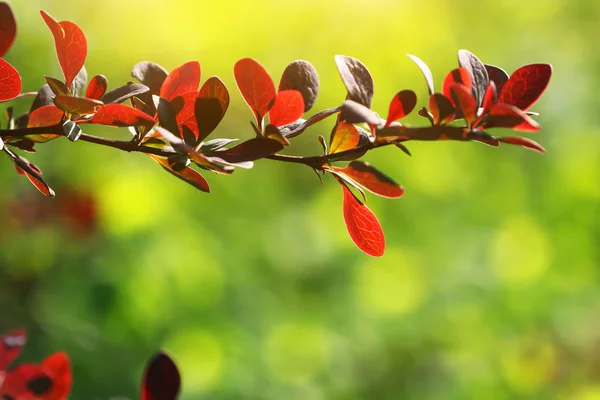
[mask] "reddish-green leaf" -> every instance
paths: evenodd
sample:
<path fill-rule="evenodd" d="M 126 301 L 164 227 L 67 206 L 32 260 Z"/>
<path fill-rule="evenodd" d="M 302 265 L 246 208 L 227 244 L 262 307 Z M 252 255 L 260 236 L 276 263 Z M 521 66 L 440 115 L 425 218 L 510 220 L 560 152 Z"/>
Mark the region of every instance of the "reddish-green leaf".
<path fill-rule="evenodd" d="M 453 70 L 448 73 L 445 78 L 442 85 L 442 94 L 449 99 L 453 99 L 450 92 L 450 85 L 454 83 L 459 83 L 465 86 L 470 92 L 472 88 L 472 80 L 471 76 L 469 72 L 466 68 L 460 67 Z"/>
<path fill-rule="evenodd" d="M 81 115 L 92 114 L 98 111 L 104 104 L 104 103 L 100 101 L 82 97 L 75 97 L 67 95 L 60 95 L 55 98 L 54 102 L 57 107 L 63 111 L 73 114 Z"/>
<path fill-rule="evenodd" d="M 145 125 L 154 122 L 154 119 L 143 112 L 128 106 L 121 104 L 107 104 L 99 109 L 97 113 L 93 117 L 90 122 L 92 123 L 106 125 L 121 127 L 140 125 Z"/>
<path fill-rule="evenodd" d="M 545 153 L 545 149 L 541 145 L 534 141 L 527 138 L 521 137 L 515 137 L 507 136 L 503 137 L 497 138 L 498 141 L 510 144 L 517 145 L 521 146 L 528 149 L 542 153 Z"/>
<path fill-rule="evenodd" d="M 107 88 L 108 84 L 107 78 L 103 75 L 95 75 L 91 80 L 88 85 L 85 97 L 96 100 L 100 100 L 105 93 Z"/>
<path fill-rule="evenodd" d="M 552 73 L 552 66 L 548 64 L 530 64 L 522 67 L 515 71 L 503 86 L 498 99 L 499 103 L 505 103 L 513 105 L 523 111 L 527 111 L 539 98 L 546 88 L 550 80 Z"/>
<path fill-rule="evenodd" d="M 301 93 L 296 90 L 284 90 L 277 93 L 273 105 L 269 111 L 269 122 L 276 127 L 281 127 L 296 121 L 301 118 L 304 111 L 304 101 Z"/>
<path fill-rule="evenodd" d="M 140 62 L 133 67 L 132 76 L 137 79 L 145 85 L 150 88 L 151 94 L 158 95 L 160 94 L 161 88 L 168 74 L 166 70 L 158 64 L 151 62 Z"/>
<path fill-rule="evenodd" d="M 253 59 L 247 58 L 238 61 L 234 67 L 234 74 L 237 85 L 244 99 L 255 115 L 257 123 L 260 126 L 264 117 L 271 107 L 274 101 L 276 94 L 274 83 L 268 73 L 262 65 Z"/>
<path fill-rule="evenodd" d="M 227 150 L 213 152 L 209 154 L 218 157 L 229 163 L 240 163 L 259 159 L 275 153 L 283 149 L 283 144 L 274 139 L 266 139 L 258 137 L 244 142 Z"/>
<path fill-rule="evenodd" d="M 68 21 L 57 22 L 50 15 L 43 11 L 39 11 L 54 37 L 57 56 L 66 81 L 65 82 L 66 86 L 70 88 L 72 82 L 83 66 L 87 55 L 87 44 L 85 36 L 83 32 L 79 26 L 72 22 Z"/>
<path fill-rule="evenodd" d="M 538 131 L 541 129 L 538 123 L 535 121 L 523 111 L 512 105 L 504 103 L 498 103 L 491 107 L 487 116 L 487 119 L 484 123 L 485 128 L 510 128 L 516 131 L 533 132 Z"/>
<path fill-rule="evenodd" d="M 402 118 L 412 112 L 417 102 L 417 97 L 415 93 L 411 90 L 402 90 L 396 94 L 390 103 L 387 119 L 385 126 L 389 126 L 392 122 Z"/>
<path fill-rule="evenodd" d="M 314 104 L 318 95 L 319 89 L 319 78 L 316 69 L 309 62 L 302 60 L 296 60 L 288 65 L 284 71 L 280 81 L 278 91 L 291 90 L 296 90 L 300 92 L 303 98 L 304 104 L 304 113 L 310 110 Z"/>
<path fill-rule="evenodd" d="M 173 70 L 165 79 L 160 90 L 160 97 L 170 101 L 171 100 L 186 93 L 193 91 L 197 91 L 200 81 L 201 71 L 199 62 L 195 61 L 191 61 L 182 65 L 182 66 Z"/>
<path fill-rule="evenodd" d="M 396 198 L 401 197 L 404 193 L 403 187 L 392 179 L 378 170 L 376 168 L 365 162 L 355 160 L 350 162 L 345 168 L 332 167 L 337 171 L 347 176 L 370 192 L 386 198 Z"/>
<path fill-rule="evenodd" d="M 385 238 L 379 221 L 369 208 L 358 199 L 343 182 L 338 179 L 343 189 L 343 211 L 344 219 L 349 235 L 358 248 L 370 256 L 379 257 L 384 254 L 385 246 Z"/>
<path fill-rule="evenodd" d="M 458 109 L 460 110 L 461 114 L 469 126 L 476 120 L 478 107 L 476 100 L 473 96 L 472 92 L 463 85 L 458 83 L 452 83 L 449 87 L 452 98 Z"/>
<path fill-rule="evenodd" d="M 409 54 L 406 55 L 415 62 L 423 74 L 425 78 L 430 96 L 434 94 L 434 85 L 433 76 L 431 71 L 429 67 L 421 59 L 416 56 Z"/>
<path fill-rule="evenodd" d="M 27 338 L 25 331 L 21 329 L 19 329 L 0 335 L 0 376 L 19 355 L 26 342 Z M 2 384 L 0 379 L 0 388 Z"/>
<path fill-rule="evenodd" d="M 209 193 L 210 191 L 210 187 L 208 183 L 204 177 L 200 173 L 193 169 L 189 167 L 184 167 L 181 171 L 176 171 L 170 164 L 166 158 L 164 158 L 150 154 L 148 155 L 159 164 L 168 172 L 191 185 L 202 191 Z"/>
<path fill-rule="evenodd" d="M 144 374 L 141 390 L 141 400 L 175 400 L 179 394 L 181 382 L 180 374 L 177 367 L 171 358 L 167 354 L 160 352 L 153 356 L 147 365 Z"/>
<path fill-rule="evenodd" d="M 199 141 L 204 140 L 208 135 L 214 131 L 223 118 L 228 108 L 230 97 L 227 89 L 223 82 L 218 77 L 214 76 L 207 80 L 201 88 L 195 103 L 195 117 L 199 132 Z"/>
<path fill-rule="evenodd" d="M 489 80 L 495 84 L 497 92 L 499 93 L 504 85 L 508 80 L 509 76 L 505 70 L 499 67 L 493 65 L 485 64 L 485 67 L 489 77 Z"/>
<path fill-rule="evenodd" d="M 374 84 L 372 76 L 366 66 L 358 60 L 352 57 L 340 55 L 336 55 L 334 59 L 340 75 L 345 86 L 348 92 L 347 98 L 363 105 L 368 108 L 371 108 L 371 103 L 374 93 Z"/>
<path fill-rule="evenodd" d="M 20 94 L 22 86 L 20 76 L 17 70 L 13 66 L 3 59 L 0 58 L 0 101 L 10 100 L 16 97 Z"/>
<path fill-rule="evenodd" d="M 0 2 L 0 57 L 3 57 L 4 55 L 9 49 L 13 43 L 16 35 L 16 30 L 17 30 L 15 18 L 11 8 L 9 4 L 5 2 Z"/>
<path fill-rule="evenodd" d="M 450 122 L 454 119 L 455 113 L 455 108 L 451 100 L 450 101 L 447 97 L 440 93 L 435 93 L 430 96 L 429 101 L 429 108 L 435 125 L 439 125 L 446 124 Z"/>
<path fill-rule="evenodd" d="M 485 67 L 475 55 L 467 50 L 461 49 L 458 53 L 459 66 L 467 69 L 471 75 L 472 81 L 472 93 L 478 107 L 482 104 L 484 95 L 489 83 L 489 79 L 487 71 Z"/>
<path fill-rule="evenodd" d="M 343 122 L 338 123 L 331 135 L 330 142 L 329 150 L 329 154 L 339 153 L 347 150 L 354 149 L 358 144 L 360 139 L 360 135 L 356 127 L 351 123 L 343 121 Z"/>

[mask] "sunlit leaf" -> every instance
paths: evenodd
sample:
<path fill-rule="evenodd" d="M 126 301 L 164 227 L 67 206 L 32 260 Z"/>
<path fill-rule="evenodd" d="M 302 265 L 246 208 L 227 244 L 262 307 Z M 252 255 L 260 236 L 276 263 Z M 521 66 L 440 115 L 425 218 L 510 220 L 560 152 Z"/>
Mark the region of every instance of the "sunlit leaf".
<path fill-rule="evenodd" d="M 269 120 L 270 124 L 276 127 L 284 126 L 298 120 L 302 115 L 304 111 L 304 101 L 301 93 L 296 90 L 284 90 L 277 93 L 273 105 L 269 111 Z"/>
<path fill-rule="evenodd" d="M 15 18 L 11 8 L 9 4 L 5 2 L 0 2 L 0 57 L 3 57 L 5 53 L 9 50 L 14 41 L 16 34 L 17 29 L 16 24 Z"/>
<path fill-rule="evenodd" d="M 360 138 L 359 132 L 355 126 L 351 123 L 343 121 L 343 122 L 338 123 L 336 127 L 332 133 L 330 139 L 329 154 L 339 153 L 344 151 L 354 149 L 358 145 Z"/>
<path fill-rule="evenodd" d="M 539 131 L 541 128 L 538 123 L 524 112 L 516 107 L 505 103 L 498 103 L 490 108 L 487 118 L 483 124 L 487 128 L 510 128 L 516 131 L 532 132 Z"/>
<path fill-rule="evenodd" d="M 234 67 L 234 74 L 237 86 L 244 99 L 252 111 L 254 112 L 257 124 L 261 126 L 264 117 L 271 107 L 274 101 L 276 94 L 274 83 L 268 73 L 262 65 L 255 60 L 250 58 L 246 58 L 238 61 Z"/>
<path fill-rule="evenodd" d="M 458 109 L 469 127 L 476 119 L 477 115 L 478 106 L 474 97 L 471 91 L 467 89 L 464 85 L 457 83 L 452 83 L 449 87 L 453 102 L 455 103 Z"/>
<path fill-rule="evenodd" d="M 423 74 L 425 78 L 430 96 L 434 94 L 435 90 L 434 89 L 434 84 L 433 77 L 432 73 L 430 69 L 421 59 L 416 56 L 409 54 L 406 55 L 413 60 L 417 65 Z"/>
<path fill-rule="evenodd" d="M 472 81 L 472 93 L 478 107 L 482 104 L 484 95 L 489 83 L 489 79 L 487 71 L 485 67 L 475 55 L 467 50 L 461 49 L 458 53 L 458 58 L 459 66 L 467 69 L 471 75 Z"/>
<path fill-rule="evenodd" d="M 19 329 L 0 335 L 0 374 L 7 369 L 14 360 L 18 357 L 27 341 L 27 337 L 25 331 L 21 329 Z"/>
<path fill-rule="evenodd" d="M 396 94 L 390 103 L 388 114 L 385 126 L 389 126 L 392 122 L 402 118 L 412 112 L 416 105 L 417 101 L 417 97 L 415 93 L 411 90 L 402 90 Z"/>
<path fill-rule="evenodd" d="M 13 66 L 3 59 L 0 58 L 0 101 L 10 100 L 16 97 L 20 94 L 22 86 L 21 80 L 20 76 L 18 72 Z"/>
<path fill-rule="evenodd" d="M 371 212 L 369 208 L 358 199 L 354 195 L 344 183 L 340 181 L 343 192 L 343 214 L 345 223 L 350 237 L 358 248 L 370 256 L 379 257 L 384 254 L 385 246 L 385 240 L 382 228 L 376 216 Z"/>
<path fill-rule="evenodd" d="M 471 76 L 469 72 L 466 68 L 460 67 L 453 70 L 448 73 L 445 78 L 442 85 L 442 94 L 449 99 L 453 99 L 450 92 L 450 85 L 454 83 L 459 83 L 465 86 L 470 92 L 472 88 L 472 80 Z"/>
<path fill-rule="evenodd" d="M 166 79 L 164 81 L 160 90 L 160 97 L 170 101 L 171 100 L 186 93 L 193 91 L 197 91 L 200 81 L 201 71 L 199 62 L 195 61 L 190 61 L 177 68 L 170 72 Z"/>
<path fill-rule="evenodd" d="M 150 88 L 151 94 L 158 95 L 160 94 L 161 88 L 168 74 L 166 70 L 158 64 L 151 62 L 140 62 L 133 67 L 132 76 L 137 79 L 146 86 Z"/>
<path fill-rule="evenodd" d="M 141 392 L 141 400 L 175 400 L 178 396 L 180 391 L 181 379 L 180 374 L 177 367 L 171 358 L 167 354 L 160 352 L 153 356 L 146 366 L 142 383 Z"/>
<path fill-rule="evenodd" d="M 509 77 L 506 71 L 499 67 L 493 65 L 485 64 L 485 67 L 489 77 L 489 80 L 495 84 L 497 92 L 499 93 L 504 85 L 508 81 Z"/>
<path fill-rule="evenodd" d="M 29 128 L 52 126 L 61 122 L 64 112 L 53 105 L 49 105 L 38 108 L 29 114 L 28 125 Z M 27 137 L 37 143 L 42 143 L 59 137 L 62 135 L 49 133 L 47 134 L 40 134 L 28 135 Z"/>
<path fill-rule="evenodd" d="M 89 82 L 85 97 L 96 100 L 100 100 L 105 93 L 107 88 L 108 84 L 107 78 L 103 75 L 96 75 Z"/>
<path fill-rule="evenodd" d="M 345 86 L 348 92 L 348 96 L 347 98 L 363 105 L 368 108 L 371 108 L 371 103 L 374 93 L 374 84 L 372 76 L 366 66 L 358 60 L 352 57 L 340 55 L 336 55 L 334 59 L 340 75 Z"/>
<path fill-rule="evenodd" d="M 173 167 L 169 164 L 168 160 L 162 157 L 156 156 L 151 154 L 147 154 L 159 164 L 168 172 L 191 185 L 200 190 L 209 193 L 210 191 L 210 187 L 208 183 L 204 177 L 199 173 L 195 170 L 189 167 L 185 167 L 180 171 L 175 171 Z"/>
<path fill-rule="evenodd" d="M 135 96 L 138 96 L 149 91 L 150 90 L 147 86 L 140 84 L 129 83 L 129 84 L 119 87 L 108 92 L 103 95 L 101 99 L 105 104 L 117 103 L 121 103 Z"/>
<path fill-rule="evenodd" d="M 104 104 L 103 102 L 83 97 L 76 97 L 68 95 L 60 95 L 55 98 L 54 103 L 58 108 L 65 112 L 81 115 L 92 114 L 98 111 Z"/>
<path fill-rule="evenodd" d="M 72 385 L 72 378 L 71 365 L 68 357 L 65 353 L 59 352 L 51 355 L 44 360 L 41 365 L 44 371 L 52 380 L 52 384 L 47 395 L 43 398 L 60 400 L 68 398 Z"/>
<path fill-rule="evenodd" d="M 404 188 L 392 179 L 378 170 L 376 168 L 365 162 L 355 160 L 350 162 L 345 168 L 332 167 L 337 171 L 347 176 L 370 192 L 386 198 L 396 198 L 401 197 L 404 193 Z"/>
<path fill-rule="evenodd" d="M 70 88 L 72 81 L 83 66 L 87 55 L 87 43 L 84 33 L 78 25 L 69 21 L 56 22 L 50 15 L 43 11 L 39 11 L 54 37 L 56 51 L 59 63 L 63 72 L 66 86 Z"/>
<path fill-rule="evenodd" d="M 201 88 L 195 102 L 195 117 L 199 132 L 199 140 L 201 141 L 214 131 L 223 118 L 228 108 L 230 99 L 229 93 L 223 82 L 218 77 L 214 76 L 206 81 Z"/>
<path fill-rule="evenodd" d="M 309 62 L 302 60 L 296 60 L 288 65 L 284 71 L 280 81 L 278 91 L 291 90 L 296 90 L 300 92 L 303 98 L 304 104 L 304 112 L 309 111 L 315 103 L 319 90 L 319 78 L 316 69 Z"/>
<path fill-rule="evenodd" d="M 278 152 L 283 149 L 284 146 L 279 141 L 272 139 L 259 138 L 251 139 L 229 149 L 211 153 L 211 155 L 217 156 L 230 163 L 238 163 L 248 161 L 252 161 L 263 158 L 267 156 Z"/>
<path fill-rule="evenodd" d="M 527 138 L 521 137 L 516 137 L 507 136 L 498 138 L 498 141 L 514 145 L 518 145 L 530 150 L 536 151 L 541 153 L 545 153 L 545 149 L 541 145 L 534 141 Z"/>
<path fill-rule="evenodd" d="M 97 113 L 92 117 L 91 122 L 97 124 L 107 125 L 121 127 L 151 124 L 155 121 L 151 117 L 141 111 L 122 104 L 107 104 L 99 109 Z"/>
<path fill-rule="evenodd" d="M 500 92 L 498 102 L 510 104 L 523 111 L 527 111 L 539 98 L 545 90 L 550 80 L 552 73 L 552 66 L 548 64 L 532 64 L 521 67 L 514 72 L 503 86 Z"/>
<path fill-rule="evenodd" d="M 450 122 L 454 119 L 455 112 L 455 108 L 451 100 L 450 101 L 447 97 L 440 93 L 435 93 L 430 96 L 429 101 L 429 108 L 435 125 L 446 124 Z"/>

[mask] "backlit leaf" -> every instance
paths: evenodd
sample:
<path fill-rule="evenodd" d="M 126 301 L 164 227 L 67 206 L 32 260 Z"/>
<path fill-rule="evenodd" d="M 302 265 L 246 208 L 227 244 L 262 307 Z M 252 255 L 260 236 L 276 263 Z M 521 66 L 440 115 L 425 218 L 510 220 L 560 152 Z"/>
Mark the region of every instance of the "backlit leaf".
<path fill-rule="evenodd" d="M 167 159 L 150 154 L 148 155 L 159 164 L 168 172 L 198 189 L 204 192 L 210 193 L 210 187 L 208 183 L 204 177 L 200 173 L 193 169 L 189 167 L 185 167 L 180 171 L 176 171 L 169 163 Z"/>
<path fill-rule="evenodd" d="M 98 111 L 91 120 L 92 123 L 106 125 L 121 127 L 150 124 L 154 122 L 153 118 L 152 118 L 143 112 L 128 106 L 121 104 L 107 104 L 99 109 Z"/>
<path fill-rule="evenodd" d="M 12 99 L 16 97 L 20 94 L 22 86 L 20 76 L 17 70 L 13 66 L 3 59 L 0 58 L 0 101 L 4 101 Z"/>
<path fill-rule="evenodd" d="M 29 180 L 41 193 L 49 197 L 54 197 L 55 193 L 42 178 L 42 173 L 40 169 L 34 164 L 22 157 L 12 153 L 9 154 L 15 165 L 17 172 L 21 175 L 26 175 Z M 6 151 L 8 149 L 3 149 Z"/>
<path fill-rule="evenodd" d="M 199 140 L 201 141 L 214 131 L 223 118 L 228 108 L 230 100 L 229 92 L 223 82 L 218 77 L 214 76 L 206 81 L 201 88 L 195 103 L 195 116 L 199 132 Z"/>
<path fill-rule="evenodd" d="M 486 90 L 482 104 L 482 108 L 480 116 L 477 119 L 474 124 L 474 128 L 480 125 L 480 124 L 487 115 L 492 106 L 497 103 L 498 96 L 497 95 L 495 83 L 491 80 Z"/>
<path fill-rule="evenodd" d="M 195 105 L 198 95 L 198 91 L 191 91 L 173 99 L 171 103 L 173 106 L 173 112 L 176 113 L 175 119 L 178 129 L 174 130 L 174 127 L 170 126 L 169 130 L 176 132 L 181 131 L 183 137 L 191 146 L 196 144 L 199 133 L 195 115 Z M 159 116 L 162 114 L 159 110 Z M 186 133 L 188 137 L 184 137 Z M 161 101 L 165 101 L 162 98 Z"/>
<path fill-rule="evenodd" d="M 498 103 L 490 108 L 487 118 L 483 125 L 487 128 L 510 128 L 516 131 L 533 132 L 538 131 L 541 129 L 538 123 L 524 112 L 516 107 L 505 103 Z"/>
<path fill-rule="evenodd" d="M 291 90 L 296 90 L 300 92 L 303 98 L 304 104 L 304 112 L 309 111 L 315 103 L 319 90 L 319 78 L 316 69 L 309 62 L 302 60 L 296 60 L 288 65 L 284 71 L 280 81 L 278 91 Z"/>
<path fill-rule="evenodd" d="M 329 154 L 339 153 L 344 151 L 354 149 L 358 145 L 360 138 L 359 132 L 355 126 L 351 123 L 343 121 L 343 122 L 338 123 L 331 135 L 330 142 L 329 150 Z"/>
<path fill-rule="evenodd" d="M 474 97 L 471 91 L 467 89 L 464 85 L 457 83 L 452 83 L 449 87 L 452 98 L 458 109 L 469 127 L 476 119 L 477 115 L 478 106 Z"/>
<path fill-rule="evenodd" d="M 164 68 L 157 64 L 152 62 L 140 62 L 133 67 L 132 76 L 137 79 L 146 86 L 150 88 L 151 94 L 158 95 L 160 94 L 161 88 L 164 82 L 167 77 L 168 73 Z"/>
<path fill-rule="evenodd" d="M 14 15 L 11 8 L 9 4 L 5 2 L 0 2 L 0 57 L 3 57 L 4 55 L 9 49 L 13 43 L 15 38 L 17 29 L 15 20 Z"/>
<path fill-rule="evenodd" d="M 29 363 L 23 363 L 12 369 L 6 376 L 0 389 L 0 397 L 5 400 L 22 400 L 37 399 L 60 400 L 66 400 L 64 399 L 51 398 L 45 396 L 49 391 L 52 386 L 52 380 L 45 372 L 42 366 Z"/>
<path fill-rule="evenodd" d="M 514 137 L 507 136 L 498 138 L 498 141 L 510 144 L 518 145 L 530 150 L 536 151 L 541 153 L 545 153 L 545 149 L 540 145 L 536 142 L 527 138 L 521 137 Z"/>
<path fill-rule="evenodd" d="M 419 58 L 416 56 L 409 54 L 406 55 L 413 60 L 417 65 L 423 74 L 426 80 L 427 85 L 430 96 L 434 94 L 435 91 L 434 86 L 433 76 L 431 71 L 429 67 Z"/>
<path fill-rule="evenodd" d="M 495 83 L 497 92 L 499 93 L 506 82 L 510 78 L 506 71 L 499 67 L 493 65 L 485 64 L 485 67 L 489 77 L 490 81 Z"/>
<path fill-rule="evenodd" d="M 147 365 L 144 374 L 141 390 L 141 400 L 175 400 L 179 394 L 181 382 L 180 374 L 177 367 L 171 358 L 167 354 L 160 352 L 153 356 Z"/>
<path fill-rule="evenodd" d="M 336 65 L 343 82 L 348 92 L 348 99 L 355 101 L 369 108 L 371 107 L 371 103 L 374 93 L 374 84 L 372 76 L 366 66 L 358 60 L 352 57 L 340 55 L 336 55 L 335 58 Z"/>
<path fill-rule="evenodd" d="M 387 119 L 385 126 L 389 126 L 392 122 L 402 118 L 412 112 L 416 105 L 417 101 L 417 97 L 415 93 L 411 90 L 402 90 L 396 94 L 390 103 Z"/>
<path fill-rule="evenodd" d="M 260 159 L 277 152 L 283 149 L 284 146 L 279 141 L 272 139 L 266 139 L 258 137 L 244 142 L 227 150 L 213 152 L 210 154 L 221 158 L 227 162 L 232 163 L 238 163 Z"/>
<path fill-rule="evenodd" d="M 345 184 L 340 181 L 343 192 L 343 213 L 344 219 L 349 235 L 358 248 L 370 256 L 379 257 L 384 254 L 385 246 L 385 240 L 382 228 L 375 215 L 371 212 L 369 208 L 358 199 L 354 195 Z"/>
<path fill-rule="evenodd" d="M 69 21 L 56 22 L 50 15 L 43 11 L 39 11 L 54 37 L 56 51 L 59 63 L 63 72 L 66 86 L 70 88 L 74 78 L 83 66 L 87 55 L 87 43 L 84 33 L 78 25 Z"/>
<path fill-rule="evenodd" d="M 38 108 L 29 114 L 28 125 L 29 128 L 38 127 L 43 127 L 56 125 L 61 122 L 64 112 L 59 109 L 54 105 L 48 105 Z M 37 143 L 42 143 L 59 137 L 62 135 L 49 133 L 47 134 L 36 134 L 27 136 L 29 139 Z"/>
<path fill-rule="evenodd" d="M 301 93 L 296 90 L 284 90 L 277 93 L 273 105 L 269 111 L 269 120 L 270 124 L 276 127 L 281 127 L 296 121 L 301 117 L 304 111 L 304 101 Z"/>
<path fill-rule="evenodd" d="M 523 111 L 527 111 L 539 98 L 546 88 L 550 80 L 552 73 L 552 66 L 548 64 L 532 64 L 521 67 L 514 72 L 503 86 L 500 92 L 498 102 L 505 103 L 513 105 Z"/>
<path fill-rule="evenodd" d="M 149 91 L 150 90 L 147 86 L 140 84 L 129 83 L 129 84 L 116 88 L 104 94 L 101 99 L 105 104 L 117 103 L 121 103 L 135 96 L 138 96 Z"/>
<path fill-rule="evenodd" d="M 170 101 L 174 98 L 192 91 L 197 91 L 200 81 L 201 71 L 199 62 L 195 61 L 190 61 L 171 71 L 164 81 L 160 90 L 160 97 Z"/>
<path fill-rule="evenodd" d="M 472 93 L 478 107 L 482 104 L 484 95 L 489 83 L 489 79 L 487 71 L 485 67 L 475 55 L 467 50 L 461 49 L 458 53 L 458 58 L 459 66 L 467 69 L 471 75 L 472 81 Z"/>
<path fill-rule="evenodd" d="M 62 110 L 62 111 L 80 115 L 93 114 L 105 104 L 99 100 L 95 100 L 82 97 L 75 97 L 68 95 L 60 95 L 55 98 L 54 102 L 57 107 Z"/>
<path fill-rule="evenodd" d="M 234 67 L 234 74 L 237 86 L 244 99 L 252 111 L 254 112 L 257 124 L 261 126 L 264 117 L 271 107 L 275 98 L 276 94 L 274 83 L 268 73 L 262 65 L 255 60 L 250 58 L 246 58 L 238 61 Z"/>
<path fill-rule="evenodd" d="M 27 337 L 25 331 L 21 329 L 19 329 L 0 335 L 0 374 L 6 370 L 14 360 L 18 357 L 27 341 Z"/>
<path fill-rule="evenodd" d="M 403 187 L 368 163 L 354 160 L 350 162 L 345 168 L 333 167 L 336 170 L 344 174 L 369 191 L 380 196 L 388 198 L 396 198 L 401 197 L 404 193 Z"/>
<path fill-rule="evenodd" d="M 459 83 L 465 86 L 470 92 L 472 88 L 472 80 L 471 76 L 469 72 L 466 68 L 460 67 L 453 70 L 448 73 L 445 78 L 442 85 L 442 94 L 449 99 L 453 99 L 450 92 L 450 85 L 454 83 Z"/>
<path fill-rule="evenodd" d="M 52 384 L 47 395 L 43 398 L 59 400 L 67 399 L 71 390 L 72 384 L 72 378 L 71 365 L 68 357 L 65 353 L 59 352 L 51 355 L 42 362 L 41 366 L 44 371 L 52 380 Z"/>
<path fill-rule="evenodd" d="M 430 96 L 429 101 L 429 108 L 435 125 L 446 124 L 450 122 L 454 119 L 454 114 L 455 108 L 451 100 L 450 101 L 447 97 L 440 93 L 435 93 Z"/>
<path fill-rule="evenodd" d="M 95 75 L 91 80 L 88 85 L 85 97 L 96 100 L 100 100 L 106 91 L 108 84 L 107 78 L 103 75 Z"/>

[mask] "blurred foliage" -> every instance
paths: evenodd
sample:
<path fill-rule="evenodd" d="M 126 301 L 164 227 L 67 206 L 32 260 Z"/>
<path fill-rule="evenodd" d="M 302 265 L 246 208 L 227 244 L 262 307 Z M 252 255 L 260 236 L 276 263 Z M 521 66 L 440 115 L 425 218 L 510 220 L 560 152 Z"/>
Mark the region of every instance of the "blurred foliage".
<path fill-rule="evenodd" d="M 144 362 L 158 348 L 169 350 L 183 371 L 184 399 L 511 399 L 520 398 L 586 400 L 600 399 L 600 281 L 597 273 L 600 266 L 600 112 L 600 53 L 595 42 L 599 34 L 600 2 L 592 0 L 413 1 L 238 1 L 146 0 L 142 1 L 12 0 L 20 30 L 15 44 L 5 58 L 21 72 L 25 91 L 35 91 L 44 83 L 43 74 L 60 77 L 50 33 L 37 12 L 42 8 L 59 20 L 74 20 L 85 30 L 90 48 L 87 64 L 89 74 L 105 73 L 112 88 L 127 82 L 133 64 L 148 59 L 170 69 L 196 58 L 202 63 L 203 80 L 217 73 L 232 92 L 232 108 L 215 135 L 251 138 L 250 113 L 237 92 L 231 71 L 236 60 L 255 57 L 276 77 L 290 61 L 301 58 L 313 63 L 321 75 L 321 93 L 314 110 L 339 105 L 346 95 L 332 59 L 336 53 L 357 57 L 369 67 L 376 81 L 375 109 L 385 116 L 388 102 L 399 89 L 411 88 L 426 100 L 426 86 L 418 69 L 404 54 L 416 54 L 432 67 L 438 88 L 445 73 L 456 66 L 456 51 L 463 47 L 510 72 L 524 64 L 543 61 L 554 65 L 554 76 L 544 96 L 534 108 L 544 131 L 535 138 L 549 151 L 544 156 L 515 147 L 491 148 L 474 143 L 410 143 L 411 159 L 392 147 L 372 152 L 365 158 L 406 186 L 406 196 L 394 201 L 369 196 L 369 205 L 381 219 L 389 247 L 383 259 L 371 259 L 356 249 L 346 234 L 341 211 L 342 192 L 332 178 L 321 185 L 310 169 L 263 160 L 250 171 L 238 171 L 230 177 L 208 176 L 214 193 L 203 194 L 166 174 L 147 157 L 60 139 L 43 145 L 29 158 L 41 167 L 58 197 L 46 200 L 4 160 L 0 172 L 0 220 L 0 331 L 23 325 L 32 335 L 21 360 L 38 360 L 53 351 L 66 350 L 74 361 L 74 399 L 136 398 Z M 290 154 L 318 154 L 317 127 L 294 141 Z M 128 130 L 103 128 L 90 133 L 127 139 Z M 23 99 L 14 106 L 27 109 Z"/>

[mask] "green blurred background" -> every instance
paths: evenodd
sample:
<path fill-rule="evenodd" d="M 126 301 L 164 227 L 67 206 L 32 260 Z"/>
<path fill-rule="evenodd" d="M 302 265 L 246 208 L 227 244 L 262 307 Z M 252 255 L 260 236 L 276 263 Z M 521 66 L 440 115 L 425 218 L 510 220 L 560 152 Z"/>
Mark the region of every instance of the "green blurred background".
<path fill-rule="evenodd" d="M 200 60 L 203 80 L 215 74 L 222 78 L 232 93 L 230 112 L 212 137 L 253 137 L 248 122 L 252 117 L 235 86 L 231 69 L 238 58 L 258 58 L 277 81 L 286 65 L 296 59 L 308 59 L 319 71 L 322 89 L 314 111 L 340 104 L 346 94 L 332 59 L 335 54 L 352 55 L 367 64 L 376 81 L 375 109 L 385 116 L 389 100 L 399 89 L 415 89 L 423 106 L 426 101 L 426 87 L 420 71 L 404 54 L 416 54 L 431 66 L 438 88 L 445 73 L 456 66 L 456 51 L 463 47 L 510 72 L 522 65 L 537 62 L 553 63 L 554 75 L 546 93 L 534 108 L 544 131 L 532 137 L 548 149 L 546 156 L 508 145 L 495 149 L 475 143 L 411 143 L 412 158 L 391 147 L 370 153 L 364 158 L 406 186 L 406 196 L 395 201 L 369 196 L 368 206 L 378 215 L 387 237 L 387 251 L 381 260 L 363 255 L 352 243 L 343 224 L 340 187 L 330 178 L 322 186 L 309 168 L 265 160 L 229 176 L 207 175 L 214 193 L 206 195 L 167 174 L 148 157 L 64 140 L 49 142 L 27 157 L 40 166 L 58 197 L 46 200 L 3 159 L 0 169 L 0 331 L 23 326 L 32 336 L 20 361 L 38 361 L 54 350 L 67 350 L 74 365 L 73 399 L 137 398 L 144 363 L 156 349 L 165 348 L 178 362 L 185 382 L 181 399 L 558 399 L 600 400 L 600 112 L 599 2 L 595 0 L 561 1 L 374 0 L 249 1 L 139 0 L 11 0 L 20 27 L 16 43 L 5 57 L 21 72 L 25 91 L 38 91 L 44 74 L 61 78 L 51 35 L 38 13 L 41 8 L 59 20 L 74 20 L 86 33 L 90 50 L 86 64 L 89 75 L 106 74 L 111 88 L 127 83 L 133 64 L 149 59 L 170 70 L 189 60 Z M 329 122 L 295 140 L 289 154 L 319 154 L 317 135 L 329 133 Z M 125 140 L 129 131 L 105 128 L 88 132 Z M 29 108 L 28 99 L 12 103 L 21 111 Z M 407 122 L 424 123 L 412 115 Z"/>

